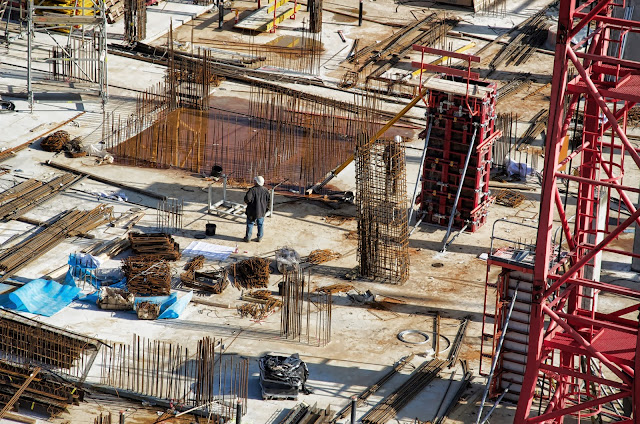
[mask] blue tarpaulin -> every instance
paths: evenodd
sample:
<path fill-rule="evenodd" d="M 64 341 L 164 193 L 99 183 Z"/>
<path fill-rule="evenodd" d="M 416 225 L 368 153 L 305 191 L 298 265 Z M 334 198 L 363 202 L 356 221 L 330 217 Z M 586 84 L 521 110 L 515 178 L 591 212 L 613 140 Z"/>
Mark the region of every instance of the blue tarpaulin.
<path fill-rule="evenodd" d="M 10 309 L 46 316 L 52 316 L 67 306 L 77 297 L 81 290 L 77 287 L 68 285 L 62 285 L 54 281 L 41 279 L 36 279 L 24 285 L 11 293 L 0 295 L 0 306 Z"/>

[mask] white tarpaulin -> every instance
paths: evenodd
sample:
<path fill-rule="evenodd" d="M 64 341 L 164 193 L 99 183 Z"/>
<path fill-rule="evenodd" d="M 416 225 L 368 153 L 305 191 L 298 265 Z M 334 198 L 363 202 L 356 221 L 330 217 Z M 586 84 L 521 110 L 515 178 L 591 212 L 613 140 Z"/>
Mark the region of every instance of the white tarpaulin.
<path fill-rule="evenodd" d="M 230 254 L 234 252 L 235 248 L 231 247 L 196 241 L 194 241 L 181 253 L 186 256 L 196 256 L 201 255 L 210 260 L 226 260 Z"/>

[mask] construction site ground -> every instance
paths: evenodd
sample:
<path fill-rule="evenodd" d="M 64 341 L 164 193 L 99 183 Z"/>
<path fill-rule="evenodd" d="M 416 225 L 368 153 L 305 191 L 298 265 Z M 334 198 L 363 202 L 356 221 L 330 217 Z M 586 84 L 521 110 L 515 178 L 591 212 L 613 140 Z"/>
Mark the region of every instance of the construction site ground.
<path fill-rule="evenodd" d="M 215 199 L 222 199 L 222 182 L 175 169 L 150 169 L 98 163 L 94 157 L 70 159 L 40 150 L 41 135 L 57 126 L 92 143 L 100 140 L 102 113 L 100 103 L 37 104 L 31 114 L 25 99 L 13 95 L 26 92 L 26 39 L 15 40 L 9 47 L 0 45 L 0 95 L 15 102 L 18 112 L 0 114 L 0 149 L 4 150 L 34 139 L 35 143 L 0 165 L 9 171 L 0 177 L 0 188 L 6 189 L 27 178 L 47 179 L 61 172 L 45 164 L 49 160 L 158 194 L 185 200 L 184 228 L 173 235 L 183 249 L 205 231 L 206 223 L 216 223 L 216 235 L 203 241 L 237 248 L 228 263 L 257 255 L 272 258 L 276 249 L 288 246 L 304 257 L 316 249 L 330 249 L 341 254 L 339 259 L 309 267 L 312 288 L 338 283 L 352 284 L 356 290 L 394 298 L 399 302 L 379 308 L 353 302 L 343 293 L 333 296 L 331 343 L 318 348 L 313 340 L 285 341 L 279 335 L 280 316 L 278 312 L 260 321 L 240 317 L 236 309 L 242 293 L 231 286 L 220 295 L 196 295 L 183 314 L 176 320 L 140 321 L 130 312 L 100 311 L 96 306 L 76 301 L 53 317 L 36 319 L 104 340 L 128 342 L 133 334 L 195 346 L 204 335 L 222 340 L 224 352 L 250 358 L 249 410 L 242 423 L 275 423 L 300 401 L 339 410 L 355 395 L 373 383 L 397 361 L 414 352 L 416 366 L 432 354 L 432 344 L 408 344 L 397 339 L 398 332 L 411 329 L 433 334 L 435 313 L 441 315 L 441 347 L 454 340 L 459 320 L 469 315 L 471 320 L 460 356 L 476 375 L 463 401 L 449 422 L 464 423 L 476 422 L 477 406 L 485 381 L 478 373 L 487 263 L 480 256 L 489 252 L 494 221 L 505 219 L 536 226 L 541 186 L 534 179 L 524 184 L 495 183 L 491 190 L 513 188 L 527 198 L 517 209 L 492 204 L 488 221 L 478 232 L 459 235 L 444 254 L 440 252 L 445 231 L 440 227 L 423 225 L 410 237 L 410 279 L 403 286 L 346 278 L 357 265 L 355 206 L 347 203 L 304 199 L 292 193 L 276 194 L 273 216 L 265 220 L 265 238 L 260 242 L 243 243 L 244 221 L 207 214 L 207 187 L 212 184 Z M 468 10 L 426 2 L 366 1 L 363 27 L 357 25 L 358 0 L 349 0 L 349 4 L 326 2 L 323 16 L 321 75 L 329 87 L 289 85 L 305 91 L 350 101 L 352 93 L 334 88 L 344 71 L 343 62 L 354 38 L 381 40 L 395 30 L 385 22 L 404 24 L 415 14 L 438 12 L 460 16 L 459 37 L 448 37 L 447 49 L 453 50 L 474 41 L 470 54 L 546 5 L 544 0 L 508 2 L 506 18 L 472 14 Z M 283 23 L 275 34 L 246 35 L 233 31 L 233 11 L 225 16 L 224 30 L 217 29 L 217 13 L 210 7 L 162 1 L 157 8 L 161 18 L 149 21 L 147 42 L 157 45 L 165 43 L 171 17 L 178 42 L 207 45 L 207 41 L 266 44 L 284 36 L 297 37 L 300 21 L 307 18 L 306 12 L 299 12 L 295 20 Z M 85 179 L 25 216 L 44 221 L 69 208 L 89 209 L 102 202 L 113 206 L 116 216 L 138 207 L 147 213 L 134 229 L 145 232 L 156 230 L 156 200 L 138 193 Z M 298 353 L 309 366 L 309 386 L 314 392 L 294 400 L 261 400 L 257 358 L 268 352 Z M 535 77 L 531 87 L 500 104 L 498 112 L 515 112 L 524 132 L 527 121 L 548 104 L 553 58 L 552 52 L 542 50 L 524 66 L 503 66 L 489 76 L 501 85 L 524 72 Z M 136 94 L 164 78 L 163 66 L 109 55 L 110 99 L 106 111 L 134 109 Z M 20 412 L 48 422 L 65 423 L 91 422 L 97 413 L 125 411 L 127 423 L 153 423 L 163 408 L 91 392 L 86 401 L 51 420 L 22 408 Z M 92 244 L 124 235 L 123 230 L 104 226 L 93 231 L 95 239 L 71 238 L 18 273 L 15 280 L 24 282 L 45 276 L 61 281 L 65 276 L 67 256 Z M 459 364 L 446 371 L 397 414 L 397 422 L 405 424 L 433 419 L 446 392 L 445 405 L 455 392 L 462 376 Z M 407 194 L 411 196 L 416 181 L 422 145 L 415 131 L 406 132 Z M 612 254 L 604 254 L 602 279 L 636 285 L 639 276 Z M 248 100 L 248 86 L 227 80 L 214 90 L 214 96 Z M 358 409 L 358 418 L 409 376 L 410 366 L 370 398 L 367 405 Z M 519 243 L 535 240 L 535 228 L 514 229 L 498 224 L 499 236 Z M 352 165 L 331 182 L 333 189 L 355 191 L 355 172 Z M 28 224 L 12 221 L 0 224 L 0 243 L 33 227 Z M 510 423 L 514 405 L 502 404 L 491 418 L 492 423 Z M 253 1 L 234 1 L 231 8 L 239 10 L 240 20 L 257 6 Z M 60 84 L 47 81 L 43 66 L 35 77 L 40 87 L 56 91 Z M 500 47 L 496 46 L 484 53 L 479 69 L 483 77 L 490 75 L 486 64 Z M 614 246 L 630 251 L 634 232 L 624 232 Z M 230 187 L 228 194 L 231 201 L 242 202 L 245 187 Z M 275 293 L 282 274 L 271 274 L 269 289 Z M 418 107 L 410 113 L 415 122 L 421 120 L 425 111 Z M 624 177 L 628 186 L 638 186 L 640 175 Z M 184 258 L 174 264 L 175 280 L 188 258 Z M 607 302 L 624 302 L 618 298 L 601 298 L 600 305 L 606 311 Z M 127 201 L 115 201 L 104 196 L 113 194 L 126 195 Z M 409 72 L 408 59 L 393 72 Z M 205 306 L 197 300 L 212 301 L 228 307 Z M 123 28 L 116 24 L 109 29 L 116 38 Z M 541 87 L 545 88 L 524 102 L 523 97 Z M 400 110 L 401 104 L 387 103 L 388 110 Z M 204 270 L 220 264 L 207 261 Z M 37 41 L 52 43 L 39 33 Z M 347 41 L 342 43 L 337 31 L 341 30 Z M 119 267 L 115 259 L 104 266 Z M 490 280 L 500 271 L 493 267 Z M 164 422 L 194 422 L 190 419 Z M 572 185 L 569 202 L 576 191 Z M 500 241 L 495 248 L 510 244 Z"/>

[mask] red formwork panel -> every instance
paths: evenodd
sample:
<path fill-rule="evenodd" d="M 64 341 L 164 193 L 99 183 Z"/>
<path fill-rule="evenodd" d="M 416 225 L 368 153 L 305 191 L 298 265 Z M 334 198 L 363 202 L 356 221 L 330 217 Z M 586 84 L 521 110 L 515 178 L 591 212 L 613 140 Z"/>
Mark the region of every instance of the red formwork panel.
<path fill-rule="evenodd" d="M 457 77 L 448 77 L 429 87 L 427 116 L 432 128 L 423 168 L 422 181 L 421 210 L 424 214 L 424 222 L 446 226 L 453 208 L 458 188 L 462 182 L 462 189 L 456 208 L 453 224 L 453 228 L 461 229 L 465 226 L 468 231 L 474 232 L 486 222 L 488 207 L 490 202 L 489 185 L 492 143 L 500 134 L 495 128 L 496 108 L 496 84 L 473 80 L 468 81 L 468 92 L 466 79 Z M 476 134 L 464 181 L 461 182 L 465 163 L 475 130 Z"/>

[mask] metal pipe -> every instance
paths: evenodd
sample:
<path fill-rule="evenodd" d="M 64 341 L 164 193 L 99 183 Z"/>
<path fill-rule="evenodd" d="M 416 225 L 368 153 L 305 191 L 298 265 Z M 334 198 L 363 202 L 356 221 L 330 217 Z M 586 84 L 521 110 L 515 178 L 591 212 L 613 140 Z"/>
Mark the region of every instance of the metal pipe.
<path fill-rule="evenodd" d="M 493 412 L 506 394 L 507 394 L 510 388 L 511 384 L 512 383 L 510 383 L 503 393 L 500 395 L 490 410 L 480 424 L 484 424 L 488 423 L 488 419 Z"/>
<path fill-rule="evenodd" d="M 419 166 L 418 175 L 416 183 L 409 208 L 408 224 L 410 225 L 414 209 L 415 202 L 417 195 L 418 188 L 422 179 L 422 175 L 424 163 L 426 156 L 428 146 L 432 127 L 433 121 L 431 120 L 429 124 L 422 154 L 421 160 Z"/>
<path fill-rule="evenodd" d="M 443 247 L 441 251 L 443 253 L 446 249 L 447 243 L 457 208 L 457 206 L 461 193 L 468 166 L 475 141 L 476 136 L 478 127 L 475 126 L 474 132 L 470 143 L 464 166 L 463 171 L 454 202 L 449 220 L 448 227 L 445 236 L 443 240 Z"/>
<path fill-rule="evenodd" d="M 354 395 L 354 396 L 351 397 L 351 424 L 355 424 L 356 422 L 356 415 L 357 403 L 358 397 Z"/>
<path fill-rule="evenodd" d="M 362 26 L 363 18 L 363 0 L 360 0 L 359 5 L 359 17 L 358 26 Z"/>
<path fill-rule="evenodd" d="M 236 410 L 236 424 L 241 424 L 242 410 L 242 401 L 241 399 L 237 399 Z"/>

